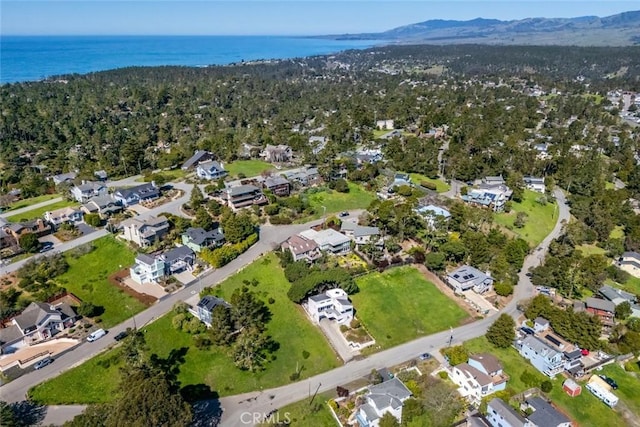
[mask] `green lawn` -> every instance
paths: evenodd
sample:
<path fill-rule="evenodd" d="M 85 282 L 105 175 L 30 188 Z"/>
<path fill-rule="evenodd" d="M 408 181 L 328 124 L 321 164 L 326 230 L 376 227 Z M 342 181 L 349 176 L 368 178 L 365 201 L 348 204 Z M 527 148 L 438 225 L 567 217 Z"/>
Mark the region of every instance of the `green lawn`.
<path fill-rule="evenodd" d="M 242 173 L 247 177 L 251 177 L 259 175 L 266 170 L 273 170 L 274 166 L 270 163 L 259 160 L 238 160 L 231 163 L 225 163 L 224 167 L 228 172 L 231 177 L 238 177 L 238 174 Z"/>
<path fill-rule="evenodd" d="M 416 268 L 406 266 L 387 270 L 383 273 L 371 273 L 355 279 L 361 291 L 352 296 L 356 315 L 376 340 L 376 346 L 387 348 L 412 340 L 420 336 L 432 334 L 450 327 L 458 326 L 467 317 L 467 313 L 424 278 Z"/>
<path fill-rule="evenodd" d="M 450 185 L 443 181 L 439 179 L 435 179 L 416 173 L 411 173 L 410 176 L 413 183 L 419 185 L 421 181 L 426 181 L 436 185 L 436 190 L 439 194 L 450 190 Z"/>
<path fill-rule="evenodd" d="M 610 238 L 615 239 L 622 239 L 625 237 L 624 230 L 624 226 L 617 226 L 611 231 L 610 236 Z"/>
<path fill-rule="evenodd" d="M 174 169 L 170 170 L 163 170 L 148 176 L 144 176 L 135 180 L 138 182 L 150 182 L 154 179 L 154 175 L 161 175 L 169 181 L 179 181 L 183 179 L 186 175 L 187 171 L 180 169 Z"/>
<path fill-rule="evenodd" d="M 17 201 L 13 203 L 8 207 L 7 211 L 17 210 L 23 208 L 39 203 L 60 197 L 60 194 L 48 194 L 35 197 Z"/>
<path fill-rule="evenodd" d="M 128 267 L 134 263 L 135 254 L 123 243 L 110 236 L 106 236 L 92 242 L 97 247 L 93 251 L 78 258 L 73 257 L 73 250 L 64 254 L 71 268 L 64 274 L 59 276 L 55 279 L 58 284 L 74 294 L 84 301 L 90 302 L 95 305 L 104 307 L 104 312 L 100 317 L 105 328 L 118 324 L 144 309 L 145 305 L 125 293 L 119 288 L 109 282 L 108 276 L 122 268 Z"/>
<path fill-rule="evenodd" d="M 375 198 L 375 196 L 372 192 L 368 192 L 355 183 L 349 182 L 349 193 L 342 193 L 329 189 L 308 195 L 309 203 L 316 213 L 312 218 L 320 218 L 324 212 L 323 205 L 326 209 L 326 214 L 335 213 L 347 210 L 360 209 L 366 209 Z M 307 216 L 304 221 L 311 220 Z"/>
<path fill-rule="evenodd" d="M 274 315 L 268 326 L 268 333 L 281 345 L 275 354 L 276 359 L 268 364 L 265 370 L 257 373 L 242 371 L 235 367 L 224 349 L 213 347 L 209 350 L 199 350 L 192 345 L 192 337 L 186 333 L 173 329 L 171 322 L 173 314 L 169 313 L 147 326 L 145 335 L 150 352 L 166 357 L 172 349 L 187 348 L 185 362 L 180 367 L 179 379 L 182 385 L 206 384 L 223 396 L 268 388 L 289 383 L 291 374 L 299 367 L 303 379 L 339 366 L 339 361 L 318 329 L 310 323 L 300 307 L 290 302 L 286 294 L 289 287 L 275 256 L 271 254 L 260 259 L 220 284 L 218 294 L 228 300 L 235 289 L 243 286 L 243 280 L 259 279 L 260 283 L 257 287 L 250 287 L 266 302 L 271 296 L 276 302 L 267 305 Z M 117 363 L 105 368 L 90 361 L 36 388 L 32 396 L 39 401 L 50 403 L 86 403 L 108 400 L 115 390 L 115 382 L 104 378 L 118 376 Z M 73 384 L 74 379 L 85 383 L 79 392 L 68 384 Z M 304 349 L 311 354 L 306 361 L 302 355 Z"/>
<path fill-rule="evenodd" d="M 607 251 L 606 250 L 595 245 L 585 244 L 583 244 L 578 246 L 575 248 L 579 250 L 582 252 L 583 256 L 598 255 L 606 255 Z"/>
<path fill-rule="evenodd" d="M 29 210 L 25 212 L 7 217 L 7 220 L 11 222 L 17 222 L 39 218 L 43 216 L 45 212 L 63 208 L 71 206 L 78 207 L 78 203 L 74 201 L 63 200 L 58 202 L 47 205 L 42 207 Z"/>
<path fill-rule="evenodd" d="M 334 397 L 335 393 L 331 392 L 328 392 L 317 395 L 311 404 L 308 395 L 302 400 L 279 409 L 277 415 L 274 415 L 274 420 L 282 422 L 290 420 L 292 425 L 298 427 L 316 427 L 321 426 L 326 427 L 337 426 L 337 423 L 333 417 L 328 406 L 328 401 Z M 263 426 L 273 426 L 273 423 L 264 423 Z M 311 390 L 311 394 L 313 395 L 314 390 Z"/>
<path fill-rule="evenodd" d="M 582 427 L 619 426 L 626 425 L 620 415 L 613 411 L 593 395 L 583 385 L 583 391 L 581 395 L 574 398 L 570 397 L 562 390 L 563 376 L 559 375 L 553 381 L 553 388 L 549 395 L 551 400 Z M 530 388 L 520 381 L 520 377 L 525 370 L 534 374 L 541 383 L 548 378 L 537 371 L 526 359 L 522 358 L 514 348 L 501 349 L 496 348 L 483 337 L 480 337 L 463 343 L 471 354 L 483 352 L 488 352 L 494 355 L 501 361 L 505 373 L 510 376 L 507 386 L 518 393 Z M 628 390 L 631 394 L 640 392 L 640 386 L 636 385 Z M 612 375 L 620 386 L 619 375 Z M 619 393 L 615 393 L 620 397 L 623 396 Z"/>
<path fill-rule="evenodd" d="M 523 201 L 520 203 L 513 202 L 511 212 L 507 213 L 498 213 L 494 215 L 494 222 L 510 230 L 514 233 L 528 242 L 533 247 L 537 246 L 548 235 L 555 225 L 558 213 L 555 203 L 549 203 L 542 205 L 536 201 L 542 194 L 529 190 L 525 190 Z M 524 212 L 528 215 L 523 228 L 517 228 L 513 225 L 518 212 Z"/>

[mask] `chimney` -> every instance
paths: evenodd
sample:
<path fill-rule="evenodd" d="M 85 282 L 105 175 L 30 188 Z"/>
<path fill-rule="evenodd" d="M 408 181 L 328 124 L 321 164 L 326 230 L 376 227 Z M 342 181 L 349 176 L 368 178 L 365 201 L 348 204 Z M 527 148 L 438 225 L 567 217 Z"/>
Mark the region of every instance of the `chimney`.
<path fill-rule="evenodd" d="M 154 180 L 152 180 L 151 183 L 152 187 L 156 187 L 156 184 Z"/>

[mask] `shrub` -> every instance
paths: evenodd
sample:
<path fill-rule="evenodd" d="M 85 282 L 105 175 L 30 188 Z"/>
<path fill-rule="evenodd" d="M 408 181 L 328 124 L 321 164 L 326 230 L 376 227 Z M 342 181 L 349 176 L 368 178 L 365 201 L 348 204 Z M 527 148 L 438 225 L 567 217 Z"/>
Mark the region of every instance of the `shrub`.
<path fill-rule="evenodd" d="M 172 326 L 177 330 L 182 330 L 184 322 L 186 321 L 186 314 L 182 313 L 175 315 L 172 319 Z"/>
<path fill-rule="evenodd" d="M 440 371 L 438 374 L 439 377 L 444 380 L 448 379 L 448 377 L 449 377 L 447 372 L 445 371 Z"/>
<path fill-rule="evenodd" d="M 350 329 L 345 325 L 340 325 L 340 331 L 343 333 L 347 332 Z"/>
<path fill-rule="evenodd" d="M 433 191 L 437 190 L 437 188 L 436 184 L 428 181 L 421 181 L 420 184 L 423 187 Z"/>
<path fill-rule="evenodd" d="M 494 288 L 496 293 L 501 296 L 507 296 L 512 294 L 514 290 L 514 288 L 511 284 L 504 282 L 498 282 L 494 284 Z"/>
<path fill-rule="evenodd" d="M 269 297 L 268 302 L 269 304 L 273 304 L 275 303 L 275 299 L 273 297 Z"/>
<path fill-rule="evenodd" d="M 552 390 L 553 386 L 552 382 L 548 380 L 546 380 L 541 383 L 540 387 L 543 392 L 548 393 Z"/>
<path fill-rule="evenodd" d="M 308 351 L 304 350 L 303 349 L 302 354 L 303 359 L 308 359 L 310 357 L 310 353 Z"/>
<path fill-rule="evenodd" d="M 354 318 L 350 323 L 350 327 L 353 329 L 357 329 L 361 327 L 361 323 L 358 319 Z"/>
<path fill-rule="evenodd" d="M 298 372 L 293 372 L 289 377 L 291 382 L 292 381 L 297 381 L 300 377 L 300 373 Z"/>
<path fill-rule="evenodd" d="M 102 221 L 99 215 L 97 214 L 88 214 L 84 215 L 84 220 L 87 224 L 91 226 L 96 227 L 100 226 Z"/>

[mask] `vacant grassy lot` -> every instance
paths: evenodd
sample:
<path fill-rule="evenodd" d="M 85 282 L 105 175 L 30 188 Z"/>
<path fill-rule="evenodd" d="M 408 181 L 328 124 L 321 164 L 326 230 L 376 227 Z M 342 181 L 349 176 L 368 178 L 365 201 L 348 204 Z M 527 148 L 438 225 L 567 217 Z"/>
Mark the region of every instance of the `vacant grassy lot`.
<path fill-rule="evenodd" d="M 548 235 L 555 225 L 558 214 L 555 203 L 548 203 L 543 205 L 535 201 L 542 196 L 542 194 L 525 189 L 523 201 L 520 203 L 513 202 L 511 212 L 507 213 L 498 213 L 494 215 L 494 222 L 510 230 L 517 235 L 528 242 L 530 246 L 535 247 Z M 524 212 L 528 215 L 523 228 L 515 228 L 514 223 L 518 212 Z"/>
<path fill-rule="evenodd" d="M 622 418 L 584 388 L 584 382 L 582 395 L 572 398 L 562 391 L 563 376 L 559 375 L 552 381 L 553 388 L 549 395 L 550 399 L 570 417 L 582 427 L 619 426 L 626 425 Z M 517 394 L 529 388 L 520 379 L 523 372 L 528 371 L 534 374 L 541 383 L 548 378 L 535 369 L 526 359 L 522 358 L 514 348 L 500 349 L 493 346 L 483 337 L 465 342 L 464 346 L 472 353 L 488 352 L 496 356 L 501 362 L 505 371 L 510 377 L 507 387 L 513 389 Z M 640 392 L 637 385 L 630 389 L 629 393 Z M 619 375 L 610 374 L 618 381 Z M 615 393 L 621 397 L 621 393 Z M 621 388 L 623 386 L 618 382 Z"/>
<path fill-rule="evenodd" d="M 439 291 L 432 283 L 428 282 L 418 270 L 409 266 L 389 269 L 383 273 L 371 273 L 355 279 L 361 291 L 352 297 L 357 316 L 375 339 L 378 347 L 387 348 L 415 339 L 420 336 L 427 335 L 452 327 L 458 326 L 468 315 L 457 304 Z"/>
<path fill-rule="evenodd" d="M 427 177 L 427 176 L 416 173 L 411 173 L 410 176 L 413 183 L 419 185 L 422 181 L 426 181 L 432 184 L 436 185 L 436 190 L 439 194 L 450 190 L 450 185 L 443 181 L 439 179 L 435 179 Z"/>
<path fill-rule="evenodd" d="M 313 218 L 320 218 L 323 213 L 323 206 L 326 207 L 326 214 L 341 212 L 342 211 L 356 209 L 366 209 L 375 198 L 374 194 L 366 191 L 356 184 L 349 182 L 349 193 L 342 193 L 327 189 L 327 190 L 308 195 L 309 203 L 316 213 Z M 308 216 L 305 221 L 309 220 Z"/>
<path fill-rule="evenodd" d="M 162 175 L 168 181 L 180 181 L 187 175 L 187 171 L 180 169 L 173 169 L 171 170 L 163 170 L 148 176 L 144 176 L 135 180 L 138 182 L 150 182 L 154 179 L 154 175 Z"/>
<path fill-rule="evenodd" d="M 42 217 L 45 212 L 60 209 L 66 207 L 72 206 L 76 207 L 80 205 L 75 201 L 62 200 L 45 206 L 29 210 L 25 212 L 7 217 L 7 221 L 16 222 L 29 220 Z"/>
<path fill-rule="evenodd" d="M 59 194 L 48 194 L 35 197 L 17 201 L 13 203 L 8 207 L 7 211 L 15 210 L 27 207 L 35 204 L 54 199 L 61 197 Z"/>
<path fill-rule="evenodd" d="M 608 252 L 606 250 L 595 245 L 585 244 L 578 246 L 575 248 L 578 249 L 582 252 L 583 256 L 598 255 L 604 255 Z"/>
<path fill-rule="evenodd" d="M 274 415 L 274 420 L 284 422 L 288 418 L 293 426 L 300 427 L 336 426 L 337 424 L 330 411 L 328 405 L 328 401 L 336 394 L 332 392 L 326 392 L 316 396 L 310 405 L 310 399 L 306 397 L 302 400 L 279 409 L 277 415 Z M 263 423 L 262 426 L 273 426 L 273 423 Z M 310 392 L 313 394 L 313 390 Z"/>
<path fill-rule="evenodd" d="M 273 170 L 274 166 L 270 163 L 259 160 L 238 160 L 231 163 L 226 163 L 222 166 L 228 171 L 228 174 L 232 177 L 238 177 L 239 174 L 243 174 L 247 177 L 251 177 L 259 175 L 262 172 L 266 170 Z"/>
<path fill-rule="evenodd" d="M 100 317 L 105 328 L 115 325 L 129 318 L 134 314 L 142 311 L 145 307 L 141 302 L 125 293 L 119 288 L 109 282 L 108 277 L 115 272 L 132 265 L 136 254 L 112 236 L 106 236 L 93 242 L 96 248 L 88 254 L 75 258 L 73 250 L 66 253 L 65 256 L 70 266 L 68 271 L 55 279 L 58 284 L 73 293 L 81 299 L 103 307 L 105 311 Z"/>
<path fill-rule="evenodd" d="M 253 373 L 242 371 L 235 367 L 224 348 L 213 347 L 207 351 L 194 348 L 192 337 L 188 334 L 173 328 L 171 322 L 173 314 L 169 313 L 146 327 L 145 334 L 149 351 L 166 358 L 172 349 L 187 349 L 178 377 L 182 386 L 200 384 L 206 384 L 223 396 L 282 385 L 290 382 L 290 375 L 294 373 L 297 365 L 301 372 L 301 379 L 329 370 L 339 365 L 337 358 L 318 329 L 313 326 L 298 306 L 289 301 L 286 295 L 289 286 L 275 256 L 271 254 L 260 259 L 219 285 L 217 294 L 228 300 L 235 289 L 243 286 L 243 280 L 259 279 L 259 285 L 251 288 L 266 302 L 271 297 L 276 301 L 272 304 L 267 304 L 273 315 L 267 331 L 280 346 L 275 355 L 277 359 L 267 364 L 264 371 Z M 115 389 L 116 383 L 104 379 L 118 375 L 118 363 L 112 363 L 107 367 L 90 361 L 34 389 L 32 395 L 36 400 L 48 403 L 85 403 L 108 400 Z M 68 385 L 74 381 L 85 382 L 80 393 Z M 304 349 L 311 354 L 306 360 L 302 355 Z M 116 353 L 112 350 L 107 355 Z"/>

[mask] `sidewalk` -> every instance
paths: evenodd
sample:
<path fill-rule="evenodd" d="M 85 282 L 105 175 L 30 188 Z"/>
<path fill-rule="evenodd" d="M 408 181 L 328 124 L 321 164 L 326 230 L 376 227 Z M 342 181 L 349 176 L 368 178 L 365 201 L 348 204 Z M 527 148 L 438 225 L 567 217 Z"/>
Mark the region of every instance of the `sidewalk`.
<path fill-rule="evenodd" d="M 0 214 L 0 217 L 4 218 L 22 213 L 45 206 L 50 205 L 62 201 L 62 197 L 58 197 L 53 199 L 38 203 L 18 209 L 5 212 Z"/>

